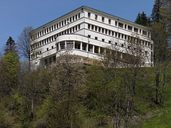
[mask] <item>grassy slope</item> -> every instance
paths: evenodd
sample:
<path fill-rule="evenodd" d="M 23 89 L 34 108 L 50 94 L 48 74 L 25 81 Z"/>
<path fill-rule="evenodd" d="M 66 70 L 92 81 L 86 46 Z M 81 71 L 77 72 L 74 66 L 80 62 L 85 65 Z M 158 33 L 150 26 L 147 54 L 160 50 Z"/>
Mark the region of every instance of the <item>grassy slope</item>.
<path fill-rule="evenodd" d="M 134 127 L 139 128 L 171 128 L 171 65 L 170 65 L 168 73 L 168 83 L 166 87 L 167 87 L 165 98 L 165 103 L 162 107 L 158 107 L 154 105 L 155 106 L 150 106 L 150 104 L 149 103 L 138 96 L 137 96 L 135 100 L 136 100 L 136 104 L 138 111 L 144 115 L 144 121 L 140 121 L 140 122 L 141 123 Z M 154 75 L 151 68 L 147 68 L 147 73 L 151 74 L 151 78 L 147 78 L 147 84 L 149 81 L 149 83 L 154 81 Z M 102 77 L 100 72 L 96 71 L 98 70 L 96 69 L 93 76 L 98 78 L 93 80 L 97 82 L 99 78 L 99 75 Z M 142 95 L 143 92 L 140 91 L 142 91 L 140 87 L 138 90 L 139 94 L 140 93 L 139 95 Z"/>
<path fill-rule="evenodd" d="M 168 77 L 169 79 L 167 87 L 166 96 L 165 94 L 166 100 L 164 106 L 161 108 L 156 109 L 151 118 L 148 119 L 143 123 L 142 127 L 145 128 L 171 128 L 171 65 L 168 72 Z"/>

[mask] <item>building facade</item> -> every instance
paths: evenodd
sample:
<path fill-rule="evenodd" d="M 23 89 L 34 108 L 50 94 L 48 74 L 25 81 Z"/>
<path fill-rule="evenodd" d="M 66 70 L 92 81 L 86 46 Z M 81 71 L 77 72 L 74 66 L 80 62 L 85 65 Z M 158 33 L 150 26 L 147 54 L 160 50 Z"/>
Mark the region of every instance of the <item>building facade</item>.
<path fill-rule="evenodd" d="M 35 68 L 41 65 L 49 65 L 56 62 L 56 58 L 69 49 L 70 50 L 70 54 L 75 55 L 82 58 L 86 58 L 100 61 L 103 55 L 106 51 L 108 49 L 114 50 L 118 52 L 121 58 L 124 58 L 125 55 L 132 54 L 126 51 L 131 48 L 129 40 L 134 40 L 135 44 L 141 46 L 143 52 L 146 57 L 144 58 L 145 66 L 151 66 L 153 63 L 153 41 L 151 40 L 151 36 L 150 29 L 127 20 L 100 11 L 89 7 L 83 6 L 66 14 L 40 27 L 35 29 L 30 33 L 31 61 L 32 68 Z"/>

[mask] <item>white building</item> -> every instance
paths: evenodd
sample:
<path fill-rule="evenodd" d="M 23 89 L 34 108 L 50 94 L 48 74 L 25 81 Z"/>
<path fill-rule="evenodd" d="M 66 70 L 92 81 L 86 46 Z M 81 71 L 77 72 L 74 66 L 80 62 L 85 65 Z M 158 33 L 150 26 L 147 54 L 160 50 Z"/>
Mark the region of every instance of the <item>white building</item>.
<path fill-rule="evenodd" d="M 131 39 L 138 39 L 141 41 L 138 41 L 142 48 L 145 56 L 146 56 L 145 61 L 145 65 L 150 66 L 153 62 L 153 42 L 151 39 L 151 34 L 149 28 L 139 25 L 135 23 L 106 13 L 89 7 L 83 6 L 66 14 L 40 27 L 35 29 L 30 33 L 31 45 L 31 60 L 32 68 L 35 68 L 40 65 L 47 65 L 56 62 L 56 58 L 63 52 L 69 48 L 71 50 L 70 54 L 76 55 L 82 58 L 88 58 L 94 60 L 100 60 L 101 56 L 105 51 L 105 48 L 113 49 L 117 50 L 120 54 L 121 58 L 128 53 L 126 52 L 130 47 L 128 41 Z"/>

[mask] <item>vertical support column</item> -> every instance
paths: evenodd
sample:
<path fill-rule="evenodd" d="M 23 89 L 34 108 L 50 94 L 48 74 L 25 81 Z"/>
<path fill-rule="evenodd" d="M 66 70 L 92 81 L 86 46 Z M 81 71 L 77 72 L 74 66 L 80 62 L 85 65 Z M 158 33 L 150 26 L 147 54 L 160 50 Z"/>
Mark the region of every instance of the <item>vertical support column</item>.
<path fill-rule="evenodd" d="M 100 46 L 99 48 L 98 46 L 98 52 L 100 55 L 101 50 Z"/>
<path fill-rule="evenodd" d="M 67 49 L 67 42 L 65 40 L 65 49 Z"/>
<path fill-rule="evenodd" d="M 73 41 L 73 48 L 71 49 L 75 49 L 75 41 Z"/>
<path fill-rule="evenodd" d="M 88 50 L 89 44 L 86 44 L 86 52 L 88 52 Z"/>
<path fill-rule="evenodd" d="M 91 46 L 93 46 L 92 51 L 94 54 L 94 45 Z"/>
<path fill-rule="evenodd" d="M 121 52 L 120 58 L 123 59 L 123 54 Z"/>
<path fill-rule="evenodd" d="M 80 50 L 82 50 L 82 42 L 80 42 Z"/>
<path fill-rule="evenodd" d="M 60 43 L 60 42 L 56 45 L 58 45 L 59 52 L 61 50 Z"/>

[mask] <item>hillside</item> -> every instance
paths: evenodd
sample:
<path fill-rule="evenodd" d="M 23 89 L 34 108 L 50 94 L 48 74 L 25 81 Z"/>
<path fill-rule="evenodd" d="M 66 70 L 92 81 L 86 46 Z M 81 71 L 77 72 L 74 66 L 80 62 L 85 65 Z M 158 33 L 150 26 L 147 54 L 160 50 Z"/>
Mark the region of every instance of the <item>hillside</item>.
<path fill-rule="evenodd" d="M 0 113 L 0 127 L 5 128 L 48 128 L 114 128 L 118 126 L 118 128 L 127 125 L 128 128 L 171 128 L 171 78 L 171 66 L 167 69 L 166 82 L 164 89 L 161 85 L 161 93 L 163 97 L 161 105 L 154 102 L 156 89 L 155 86 L 155 72 L 154 68 L 141 68 L 136 70 L 137 74 L 136 78 L 133 74 L 135 70 L 129 69 L 110 69 L 97 66 L 81 66 L 67 65 L 59 65 L 51 69 L 40 69 L 31 73 L 25 72 L 20 78 L 20 83 L 8 95 L 1 92 Z M 135 95 L 132 89 L 132 84 L 135 83 Z M 163 76 L 161 75 L 160 81 L 162 82 Z"/>

